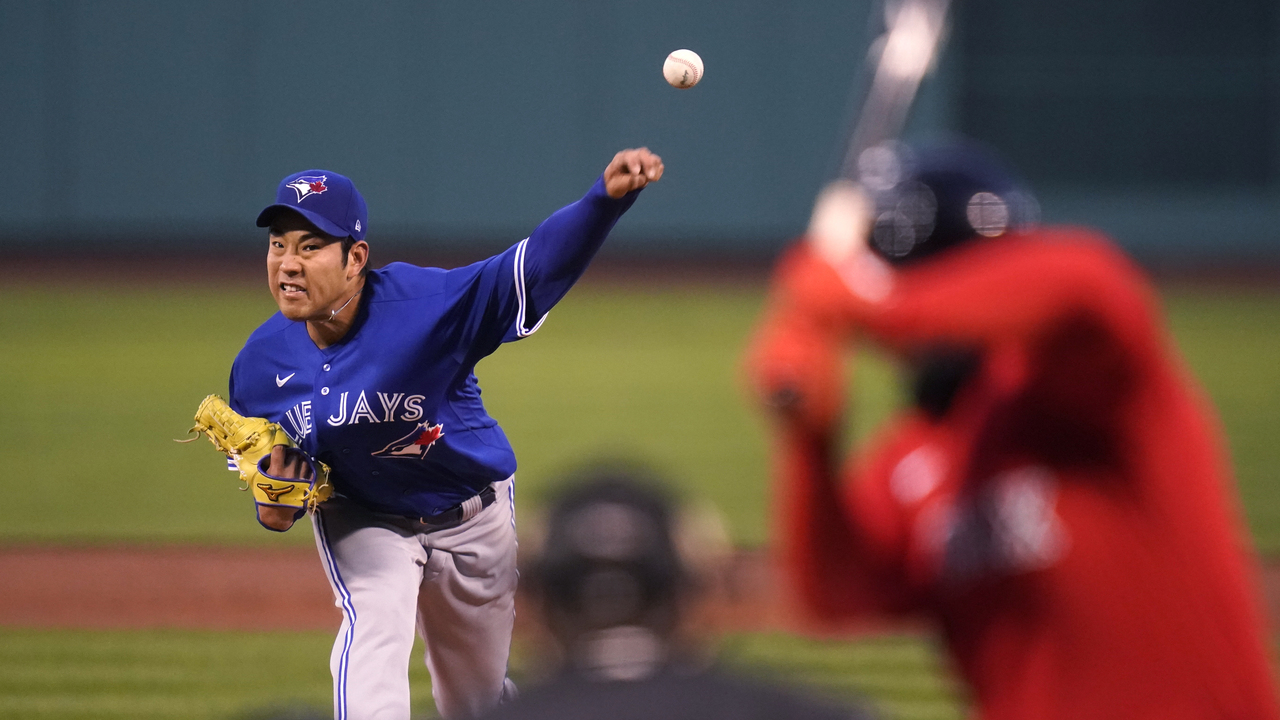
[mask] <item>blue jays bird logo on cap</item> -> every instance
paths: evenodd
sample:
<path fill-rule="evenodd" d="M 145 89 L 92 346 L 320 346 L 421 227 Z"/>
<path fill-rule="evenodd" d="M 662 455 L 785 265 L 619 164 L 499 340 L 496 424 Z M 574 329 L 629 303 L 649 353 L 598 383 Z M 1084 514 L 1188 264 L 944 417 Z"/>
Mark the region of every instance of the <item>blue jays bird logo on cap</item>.
<path fill-rule="evenodd" d="M 301 176 L 290 182 L 286 186 L 294 189 L 297 194 L 299 204 L 305 198 L 311 195 L 323 193 L 329 189 L 325 184 L 328 176 Z"/>

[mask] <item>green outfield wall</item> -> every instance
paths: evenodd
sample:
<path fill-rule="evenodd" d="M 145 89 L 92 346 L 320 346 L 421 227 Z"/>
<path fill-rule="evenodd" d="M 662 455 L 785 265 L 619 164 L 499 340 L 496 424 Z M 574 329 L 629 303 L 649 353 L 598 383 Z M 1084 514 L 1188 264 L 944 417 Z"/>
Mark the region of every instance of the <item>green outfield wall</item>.
<path fill-rule="evenodd" d="M 581 194 L 617 148 L 644 144 L 666 157 L 669 173 L 618 229 L 615 249 L 652 253 L 719 253 L 767 256 L 804 226 L 813 195 L 831 173 L 842 133 L 857 103 L 860 65 L 875 23 L 870 0 L 577 2 L 558 0 L 456 3 L 398 0 L 370 3 L 215 0 L 194 4 L 163 1 L 5 0 L 0 15 L 0 244 L 21 251 L 250 247 L 261 240 L 251 221 L 283 174 L 316 166 L 354 176 L 371 204 L 371 237 L 390 243 L 496 247 L 521 238 L 547 213 Z M 1280 11 L 1272 0 L 1223 0 L 1219 2 L 954 0 L 956 23 L 936 77 L 927 82 L 910 129 L 914 138 L 960 131 L 991 141 L 1012 157 L 1039 189 L 1046 219 L 1099 224 L 1140 255 L 1177 260 L 1280 258 Z M 667 51 L 693 47 L 707 63 L 705 81 L 687 92 L 665 86 L 659 70 Z"/>

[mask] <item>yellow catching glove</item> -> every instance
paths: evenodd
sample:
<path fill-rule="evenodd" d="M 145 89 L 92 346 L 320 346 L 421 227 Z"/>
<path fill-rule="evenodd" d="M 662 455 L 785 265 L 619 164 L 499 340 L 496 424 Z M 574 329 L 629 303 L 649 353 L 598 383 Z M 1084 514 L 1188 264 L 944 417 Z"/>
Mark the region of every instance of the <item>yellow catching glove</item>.
<path fill-rule="evenodd" d="M 331 496 L 333 488 L 329 481 L 329 469 L 322 463 L 314 462 L 300 450 L 279 425 L 264 418 L 246 418 L 237 413 L 218 395 L 208 395 L 200 405 L 195 416 L 195 424 L 188 432 L 205 434 L 216 448 L 234 461 L 246 486 L 241 490 L 252 490 L 256 505 L 298 508 L 295 520 Z M 290 449 L 285 452 L 299 455 L 303 461 L 304 471 L 301 478 L 281 478 L 269 474 L 272 449 L 280 444 Z"/>

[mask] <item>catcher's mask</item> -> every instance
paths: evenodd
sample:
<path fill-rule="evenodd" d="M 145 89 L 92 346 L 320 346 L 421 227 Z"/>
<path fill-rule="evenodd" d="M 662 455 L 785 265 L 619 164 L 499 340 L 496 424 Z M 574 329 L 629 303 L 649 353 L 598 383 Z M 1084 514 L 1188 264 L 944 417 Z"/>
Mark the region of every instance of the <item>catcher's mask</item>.
<path fill-rule="evenodd" d="M 665 633 L 675 624 L 678 600 L 688 579 L 673 537 L 672 503 L 658 485 L 634 470 L 604 470 L 587 473 L 558 498 L 547 517 L 547 534 L 541 556 L 534 564 L 529 578 L 535 591 L 540 594 L 549 620 L 558 634 L 569 635 L 625 625 L 643 626 Z"/>
<path fill-rule="evenodd" d="M 874 251 L 895 265 L 914 262 L 963 243 L 977 239 L 999 237 L 1038 221 L 1038 206 L 1031 192 L 992 151 L 969 141 L 914 149 L 901 143 L 883 144 L 864 151 L 859 162 L 860 181 L 875 202 L 875 218 L 869 243 Z"/>

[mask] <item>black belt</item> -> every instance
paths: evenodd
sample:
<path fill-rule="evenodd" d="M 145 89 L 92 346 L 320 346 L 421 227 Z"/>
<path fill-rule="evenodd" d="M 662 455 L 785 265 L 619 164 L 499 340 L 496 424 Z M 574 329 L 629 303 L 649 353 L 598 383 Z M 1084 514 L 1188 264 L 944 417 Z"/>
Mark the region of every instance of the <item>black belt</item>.
<path fill-rule="evenodd" d="M 456 526 L 473 518 L 482 510 L 493 504 L 496 498 L 496 493 L 493 485 L 488 485 L 476 495 L 449 509 L 436 514 L 419 518 L 419 522 L 438 528 Z"/>

